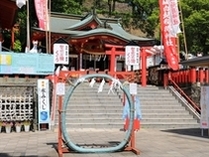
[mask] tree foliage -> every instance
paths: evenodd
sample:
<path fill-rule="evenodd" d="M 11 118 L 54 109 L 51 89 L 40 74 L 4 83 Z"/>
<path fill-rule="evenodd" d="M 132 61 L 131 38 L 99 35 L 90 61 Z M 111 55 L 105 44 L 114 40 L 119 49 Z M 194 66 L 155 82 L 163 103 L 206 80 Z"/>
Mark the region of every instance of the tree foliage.
<path fill-rule="evenodd" d="M 181 3 L 182 12 L 184 24 L 186 41 L 187 41 L 187 47 L 189 52 L 195 54 L 199 51 L 201 51 L 205 54 L 209 53 L 208 52 L 209 46 L 209 7 L 209 0 L 182 0 Z"/>
<path fill-rule="evenodd" d="M 159 4 L 158 0 L 51 0 L 51 12 L 57 12 L 71 14 L 82 14 L 84 15 L 88 12 L 93 8 L 97 11 L 98 14 L 102 14 L 104 17 L 111 18 L 121 18 L 122 24 L 125 28 L 139 29 L 143 32 L 146 37 L 152 37 L 160 39 L 159 32 Z M 181 0 L 180 4 L 182 11 L 184 28 L 185 28 L 184 34 L 180 34 L 180 40 L 181 50 L 184 50 L 184 36 L 185 34 L 188 52 L 192 53 L 196 53 L 198 51 L 202 51 L 206 54 L 208 52 L 209 44 L 209 39 L 208 35 L 209 29 L 209 0 Z M 19 22 L 21 25 L 20 41 L 24 43 L 25 41 L 23 37 L 26 35 L 26 7 L 21 8 L 23 9 L 19 9 L 18 18 Z M 37 22 L 34 6 L 34 1 L 32 0 L 30 1 L 31 9 L 30 15 L 31 19 L 31 26 L 37 26 Z"/>
<path fill-rule="evenodd" d="M 84 0 L 52 0 L 51 3 L 51 11 L 54 12 L 64 13 L 73 14 L 78 14 L 78 15 L 82 14 L 82 9 L 83 11 L 82 3 L 83 5 Z"/>

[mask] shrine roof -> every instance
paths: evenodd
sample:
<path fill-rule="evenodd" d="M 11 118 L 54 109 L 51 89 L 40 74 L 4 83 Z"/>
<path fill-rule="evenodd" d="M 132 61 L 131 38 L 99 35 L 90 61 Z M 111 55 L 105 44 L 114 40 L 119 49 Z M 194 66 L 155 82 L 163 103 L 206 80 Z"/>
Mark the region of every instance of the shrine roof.
<path fill-rule="evenodd" d="M 186 60 L 181 62 L 180 64 L 191 66 L 196 66 L 194 67 L 199 66 L 209 66 L 209 55 L 207 56 L 197 57 L 192 59 Z"/>
<path fill-rule="evenodd" d="M 105 18 L 98 18 L 98 16 L 92 13 L 90 13 L 85 16 L 79 15 L 65 14 L 52 12 L 51 14 L 50 21 L 50 31 L 54 33 L 65 34 L 73 35 L 72 36 L 72 38 L 81 38 L 86 36 L 97 35 L 108 35 L 117 37 L 122 39 L 126 41 L 134 40 L 137 41 L 153 41 L 156 39 L 145 38 L 136 36 L 129 33 L 125 31 L 122 27 L 119 22 L 119 19 Z M 91 22 L 93 20 L 94 20 L 98 23 L 98 27 L 94 29 L 86 31 L 87 30 L 83 31 L 77 30 L 77 28 L 84 26 Z M 32 28 L 35 30 L 42 31 L 41 29 L 37 28 Z M 104 25 L 106 26 L 108 27 L 104 27 Z"/>
<path fill-rule="evenodd" d="M 149 41 L 149 40 L 151 41 L 154 39 L 143 38 L 132 35 L 124 31 L 121 26 L 121 29 L 120 30 L 120 26 L 115 26 L 118 24 L 114 24 L 110 25 L 115 27 L 116 29 L 117 27 L 117 31 L 109 29 L 101 28 L 94 29 L 89 31 L 82 32 L 78 34 L 73 35 L 72 38 L 81 38 L 94 35 L 105 35 L 114 36 L 122 39 L 123 40 L 127 41 L 132 40 Z"/>
<path fill-rule="evenodd" d="M 88 15 L 73 25 L 67 28 L 69 30 L 73 30 L 78 29 L 78 28 L 86 25 L 90 23 L 94 20 L 99 24 L 97 25 L 101 25 L 103 22 L 94 14 L 86 14 Z"/>

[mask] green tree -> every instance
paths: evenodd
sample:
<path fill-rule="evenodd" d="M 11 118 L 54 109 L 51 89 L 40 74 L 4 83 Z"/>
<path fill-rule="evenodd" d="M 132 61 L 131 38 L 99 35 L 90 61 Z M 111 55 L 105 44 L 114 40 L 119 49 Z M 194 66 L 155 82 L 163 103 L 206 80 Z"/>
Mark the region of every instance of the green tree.
<path fill-rule="evenodd" d="M 84 1 L 85 0 L 52 0 L 51 3 L 51 11 L 54 12 L 64 13 L 73 14 L 78 14 L 78 15 L 82 14 L 83 9 L 82 5 Z"/>
<path fill-rule="evenodd" d="M 160 26 L 159 19 L 159 0 L 52 0 L 51 3 L 51 8 L 52 12 L 57 12 L 71 14 L 85 14 L 91 10 L 92 8 L 96 8 L 97 14 L 103 14 L 103 16 L 113 18 L 122 18 L 122 25 L 127 28 L 139 29 L 148 37 L 152 37 L 160 39 L 159 26 Z M 202 51 L 206 54 L 208 52 L 209 44 L 209 39 L 208 35 L 209 29 L 209 0 L 181 0 L 180 4 L 182 11 L 183 17 L 183 21 L 185 30 L 184 34 L 180 34 L 180 40 L 181 50 L 184 50 L 184 40 L 183 36 L 185 35 L 186 37 L 188 51 L 191 53 L 195 53 L 198 51 Z M 18 21 L 20 24 L 21 30 L 19 38 L 22 46 L 25 44 L 26 34 L 26 7 L 24 6 L 23 8 L 18 10 Z M 34 1 L 30 1 L 30 14 L 31 26 L 37 26 L 38 22 L 36 16 L 34 6 Z M 127 4 L 125 8 L 121 8 L 117 7 L 119 3 Z"/>
<path fill-rule="evenodd" d="M 201 51 L 205 54 L 209 53 L 208 52 L 209 46 L 209 7 L 209 0 L 182 0 L 180 4 L 182 9 L 182 13 L 184 22 L 185 33 L 187 44 L 188 52 L 191 53 L 195 54 L 199 51 Z M 181 37 L 181 41 L 183 41 L 182 39 Z"/>

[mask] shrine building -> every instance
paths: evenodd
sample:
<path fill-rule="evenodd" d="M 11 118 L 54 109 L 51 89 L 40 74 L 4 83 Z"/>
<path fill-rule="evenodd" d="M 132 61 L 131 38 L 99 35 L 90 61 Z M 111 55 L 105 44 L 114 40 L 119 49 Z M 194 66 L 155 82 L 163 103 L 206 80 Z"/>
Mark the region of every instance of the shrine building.
<path fill-rule="evenodd" d="M 41 51 L 47 51 L 46 36 L 49 36 L 51 45 L 48 49 L 50 52 L 48 53 L 53 53 L 53 45 L 57 40 L 62 39 L 68 43 L 70 47 L 69 58 L 69 65 L 65 65 L 71 70 L 84 70 L 88 69 L 93 70 L 97 69 L 101 71 L 106 69 L 114 71 L 124 71 L 125 65 L 125 61 L 124 57 L 125 53 L 125 46 L 129 44 L 134 44 L 141 47 L 148 46 L 152 46 L 156 44 L 156 39 L 144 38 L 133 35 L 124 30 L 120 23 L 119 19 L 103 18 L 99 18 L 97 14 L 93 11 L 84 16 L 80 15 L 73 15 L 58 13 L 51 13 L 50 20 L 50 24 L 49 28 L 50 32 L 46 32 L 38 28 L 32 28 L 32 40 L 38 40 L 41 48 L 45 47 L 46 49 Z"/>

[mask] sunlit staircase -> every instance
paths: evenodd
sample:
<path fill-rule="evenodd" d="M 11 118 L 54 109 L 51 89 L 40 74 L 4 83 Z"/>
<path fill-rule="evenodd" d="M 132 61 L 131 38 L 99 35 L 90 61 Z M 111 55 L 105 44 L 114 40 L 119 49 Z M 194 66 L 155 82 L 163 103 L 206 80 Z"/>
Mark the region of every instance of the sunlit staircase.
<path fill-rule="evenodd" d="M 89 87 L 89 83 L 84 83 L 78 86 L 72 95 L 70 99 L 66 113 L 66 126 L 70 128 L 116 128 L 120 129 L 123 128 L 123 121 L 122 116 L 123 108 L 121 92 L 117 93 L 108 93 L 110 86 L 106 83 L 102 92 L 98 93 L 99 84 L 95 84 L 93 88 Z M 160 87 L 152 86 L 149 85 L 145 87 L 138 86 L 138 94 L 140 99 L 141 105 L 142 118 L 141 125 L 142 128 L 179 128 L 198 127 L 199 125 L 196 119 L 191 115 L 189 113 L 170 92 Z M 57 129 L 58 119 L 56 115 L 56 122 L 55 127 Z"/>
<path fill-rule="evenodd" d="M 141 102 L 141 110 L 143 118 L 142 122 L 142 127 L 147 128 L 178 128 L 199 127 L 198 120 L 194 118 L 186 108 L 171 94 L 169 90 L 166 90 L 161 87 L 153 86 L 149 85 L 146 87 L 141 87 L 139 86 L 138 90 L 138 94 L 140 98 Z"/>

